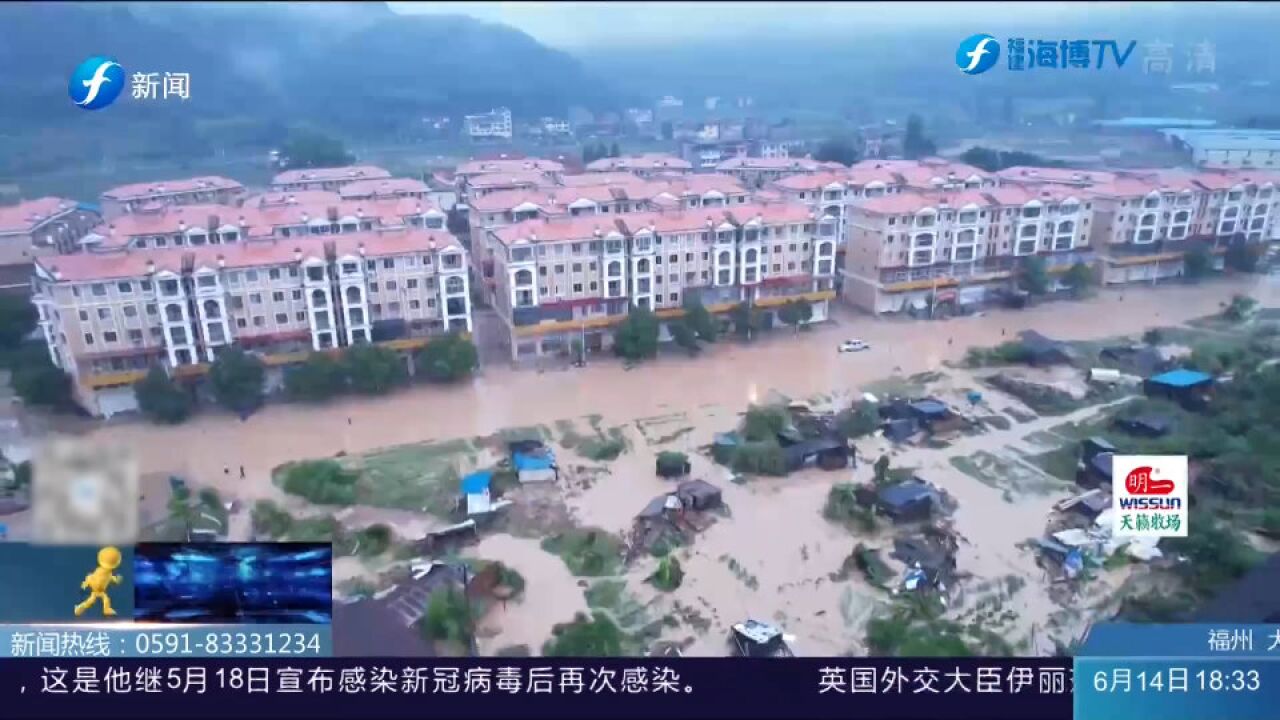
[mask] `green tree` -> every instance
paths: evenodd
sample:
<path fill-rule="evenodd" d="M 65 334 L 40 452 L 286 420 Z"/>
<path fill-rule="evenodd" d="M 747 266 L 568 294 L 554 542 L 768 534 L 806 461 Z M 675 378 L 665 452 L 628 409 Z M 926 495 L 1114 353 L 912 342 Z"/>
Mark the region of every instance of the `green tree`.
<path fill-rule="evenodd" d="M 285 376 L 285 388 L 288 395 L 292 399 L 310 402 L 320 402 L 341 394 L 346 388 L 347 380 L 343 365 L 328 353 L 312 352 L 304 362 L 290 369 Z"/>
<path fill-rule="evenodd" d="M 924 123 L 920 116 L 913 114 L 908 118 L 903 143 L 903 149 L 904 157 L 913 160 L 925 157 L 936 155 L 936 145 L 924 135 Z"/>
<path fill-rule="evenodd" d="M 420 622 L 421 631 L 429 640 L 453 643 L 465 647 L 470 647 L 473 635 L 471 606 L 464 591 L 454 587 L 432 593 L 425 613 Z"/>
<path fill-rule="evenodd" d="M 743 437 L 749 441 L 776 441 L 778 434 L 784 431 L 791 423 L 789 414 L 784 407 L 775 405 L 767 405 L 763 406 L 751 405 L 744 416 L 741 429 Z"/>
<path fill-rule="evenodd" d="M 979 146 L 973 146 L 960 155 L 960 159 L 964 162 L 989 172 L 995 172 L 1010 167 L 1063 167 L 1063 163 L 1051 160 L 1035 154 L 1021 151 L 1001 151 Z"/>
<path fill-rule="evenodd" d="M 1213 261 L 1211 252 L 1205 244 L 1198 244 L 1184 254 L 1184 276 L 1188 281 L 1195 282 L 1211 274 Z"/>
<path fill-rule="evenodd" d="M 1233 240 L 1227 249 L 1224 258 L 1225 266 L 1239 272 L 1251 273 L 1256 271 L 1264 252 L 1264 246 L 1260 244 L 1250 244 L 1241 240 Z"/>
<path fill-rule="evenodd" d="M 1149 345 L 1158 345 L 1162 343 L 1164 338 L 1163 332 L 1157 328 L 1151 328 L 1144 332 L 1142 338 L 1143 342 Z"/>
<path fill-rule="evenodd" d="M 880 425 L 879 413 L 875 403 L 867 402 L 861 402 L 839 414 L 837 420 L 837 428 L 845 438 L 856 438 L 865 436 L 874 432 Z"/>
<path fill-rule="evenodd" d="M 478 367 L 479 361 L 477 348 L 472 341 L 458 333 L 451 333 L 431 341 L 419 351 L 415 360 L 417 372 L 426 380 L 439 383 L 456 382 L 469 376 Z"/>
<path fill-rule="evenodd" d="M 20 342 L 34 331 L 38 317 L 36 309 L 25 296 L 9 295 L 0 295 L 0 348 L 8 349 L 17 347 Z"/>
<path fill-rule="evenodd" d="M 619 326 L 614 337 L 614 353 L 621 357 L 633 361 L 654 357 L 658 350 L 659 321 L 656 315 L 648 309 L 632 305 L 626 318 Z"/>
<path fill-rule="evenodd" d="M 811 320 L 813 315 L 812 305 L 804 300 L 794 300 L 787 302 L 780 307 L 777 314 L 780 321 L 793 327 L 798 334 L 803 325 Z"/>
<path fill-rule="evenodd" d="M 293 133 L 286 142 L 281 151 L 281 157 L 285 166 L 292 169 L 301 168 L 313 168 L 336 167 L 349 165 L 355 161 L 354 156 L 348 153 L 340 140 L 314 131 L 303 130 Z"/>
<path fill-rule="evenodd" d="M 700 351 L 697 335 L 684 320 L 678 319 L 668 322 L 668 328 L 675 343 L 686 350 L 690 356 L 697 355 Z"/>
<path fill-rule="evenodd" d="M 1049 279 L 1044 260 L 1037 255 L 1024 258 L 1018 273 L 1018 284 L 1021 289 L 1033 295 L 1042 295 L 1048 292 Z"/>
<path fill-rule="evenodd" d="M 679 588 L 684 576 L 684 572 L 677 558 L 669 555 L 660 560 L 657 569 L 648 579 L 652 585 L 662 591 L 671 592 Z"/>
<path fill-rule="evenodd" d="M 701 302 L 687 295 L 683 303 L 683 308 L 685 313 L 684 320 L 688 327 L 693 330 L 699 339 L 705 342 L 715 342 L 717 335 L 717 327 L 714 319 L 711 314 Z"/>
<path fill-rule="evenodd" d="M 762 321 L 758 309 L 744 301 L 734 306 L 730 312 L 730 317 L 736 334 L 743 338 L 750 339 L 761 330 Z"/>
<path fill-rule="evenodd" d="M 853 165 L 860 159 L 858 151 L 854 144 L 849 140 L 841 138 L 832 138 L 820 143 L 813 155 L 814 159 L 820 162 L 836 162 L 846 165 Z"/>
<path fill-rule="evenodd" d="M 370 395 L 384 394 L 407 381 L 406 367 L 400 355 L 393 350 L 375 345 L 358 345 L 349 348 L 343 355 L 341 363 L 352 389 L 357 392 Z"/>
<path fill-rule="evenodd" d="M 154 421 L 166 424 L 174 424 L 181 423 L 190 416 L 193 407 L 192 396 L 186 389 L 169 377 L 162 367 L 154 364 L 143 379 L 137 382 L 134 387 L 135 394 L 140 410 Z"/>
<path fill-rule="evenodd" d="M 1070 267 L 1063 277 L 1063 282 L 1076 297 L 1084 296 L 1095 283 L 1095 276 L 1094 271 L 1089 265 L 1078 261 Z"/>
<path fill-rule="evenodd" d="M 263 398 L 265 370 L 262 361 L 257 357 L 246 352 L 237 345 L 232 345 L 219 352 L 208 373 L 208 378 L 217 402 L 224 407 L 243 416 L 247 415 L 261 406 Z"/>
<path fill-rule="evenodd" d="M 15 368 L 11 377 L 11 384 L 16 394 L 27 404 L 49 407 L 58 410 L 70 410 L 74 404 L 72 397 L 72 382 L 70 376 L 52 364 L 46 353 L 34 362 Z"/>

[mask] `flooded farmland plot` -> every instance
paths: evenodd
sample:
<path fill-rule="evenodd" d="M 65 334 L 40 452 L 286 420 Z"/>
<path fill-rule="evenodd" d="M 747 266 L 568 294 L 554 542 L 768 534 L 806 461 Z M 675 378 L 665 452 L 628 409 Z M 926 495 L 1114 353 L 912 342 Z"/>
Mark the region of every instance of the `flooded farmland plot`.
<path fill-rule="evenodd" d="M 666 357 L 631 370 L 604 360 L 576 370 L 541 375 L 491 367 L 466 386 L 418 387 L 383 398 L 342 400 L 322 406 L 272 405 L 244 421 L 211 413 L 177 428 L 113 422 L 95 433 L 136 447 L 145 471 L 177 471 L 248 506 L 271 503 L 254 517 L 292 538 L 301 531 L 336 534 L 343 587 L 376 590 L 417 564 L 498 561 L 523 579 L 518 593 L 508 588 L 474 620 L 478 650 L 484 654 L 559 651 L 589 635 L 626 654 L 671 647 L 692 655 L 725 655 L 731 626 L 748 618 L 773 623 L 789 633 L 797 655 L 836 655 L 867 652 L 870 630 L 897 621 L 942 628 L 974 646 L 998 647 L 980 628 L 1003 635 L 1009 648 L 1045 653 L 1078 638 L 1093 617 L 1084 607 L 1104 604 L 1128 571 L 1100 569 L 1070 609 L 1027 541 L 1042 536 L 1056 503 L 1077 491 L 1070 482 L 1079 444 L 1127 393 L 1092 389 L 1079 368 L 963 367 L 967 347 L 993 347 L 1032 327 L 1067 342 L 1139 334 L 1152 322 L 1169 326 L 1213 313 L 1238 287 L 1222 284 L 1153 289 L 1148 293 L 1103 293 L 1091 300 L 928 323 L 840 316 L 837 325 L 749 346 L 727 341 L 708 346 L 699 358 Z M 733 470 L 712 456 L 726 434 L 743 432 L 749 405 L 780 407 L 796 418 L 827 418 L 814 432 L 845 432 L 852 412 L 870 391 L 884 405 L 933 400 L 949 418 L 896 441 L 882 432 L 850 432 L 854 464 L 824 470 L 808 461 L 775 472 Z M 893 558 L 896 542 L 919 535 L 919 524 L 876 515 L 867 526 L 827 519 L 834 486 L 862 487 L 868 493 L 916 478 L 950 499 L 944 527 L 955 538 L 954 571 L 933 600 L 946 599 L 926 619 L 902 615 L 918 593 L 913 565 Z M 1003 371 L 1021 383 L 1051 388 L 1071 402 L 1048 413 L 986 379 Z M 544 448 L 555 458 L 553 476 L 526 483 L 514 448 Z M 323 490 L 285 477 L 290 466 L 325 458 L 334 465 Z M 469 516 L 462 479 L 482 472 L 491 512 Z M 873 349 L 843 356 L 834 347 L 847 332 L 849 324 Z M 687 463 L 688 472 L 663 478 L 657 467 L 660 453 Z M 778 434 L 784 449 L 809 430 L 798 421 Z M 172 453 L 156 446 L 184 448 L 183 468 L 173 468 Z M 223 470 L 244 464 L 244 480 Z M 866 563 L 872 549 L 884 563 Z M 875 469 L 883 455 L 888 473 Z"/>

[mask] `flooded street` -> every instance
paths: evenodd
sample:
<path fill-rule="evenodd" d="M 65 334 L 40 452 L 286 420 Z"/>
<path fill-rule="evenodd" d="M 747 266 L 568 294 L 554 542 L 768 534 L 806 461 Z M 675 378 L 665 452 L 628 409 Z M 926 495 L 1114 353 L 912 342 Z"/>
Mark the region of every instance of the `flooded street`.
<path fill-rule="evenodd" d="M 730 624 L 751 618 L 778 623 L 795 636 L 796 653 L 829 656 L 861 651 L 864 622 L 888 599 L 859 578 L 832 579 L 858 541 L 884 549 L 892 542 L 887 532 L 864 538 L 823 519 L 823 506 L 832 483 L 870 481 L 878 440 L 857 443 L 864 460 L 854 472 L 806 470 L 783 478 L 753 478 L 741 486 L 729 481 L 725 470 L 694 451 L 737 424 L 737 414 L 775 390 L 790 397 L 844 396 L 872 381 L 925 372 L 962 358 L 968 347 L 996 345 L 1029 328 L 1066 341 L 1130 334 L 1213 314 L 1235 293 L 1252 291 L 1264 304 L 1275 305 L 1274 286 L 1223 281 L 1200 285 L 1106 291 L 1087 301 L 1050 303 L 1030 309 L 936 322 L 880 320 L 840 312 L 837 322 L 791 338 L 784 329 L 751 346 L 726 341 L 693 358 L 668 356 L 630 371 L 604 358 L 582 369 L 539 373 L 488 366 L 473 383 L 456 387 L 415 387 L 378 400 L 351 398 L 321 406 L 273 404 L 245 421 L 211 411 L 179 427 L 160 427 L 136 421 L 107 424 L 95 431 L 95 438 L 136 448 L 143 471 L 172 472 L 220 489 L 225 499 L 274 499 L 293 509 L 306 505 L 286 497 L 269 481 L 272 469 L 287 461 L 357 453 L 403 444 L 485 436 L 505 428 L 556 425 L 593 416 L 597 429 L 617 429 L 630 449 L 608 462 L 592 462 L 573 449 L 556 449 L 563 472 L 559 489 L 574 523 L 623 535 L 645 503 L 675 487 L 654 475 L 654 454 L 661 449 L 690 453 L 694 474 L 720 487 L 728 512 L 677 553 L 686 573 L 683 585 L 667 594 L 644 583 L 658 561 L 643 554 L 622 577 L 628 596 L 653 618 L 682 617 L 662 638 L 684 642 L 686 655 L 724 655 Z M 960 536 L 959 568 L 989 585 L 1017 576 L 1026 586 L 1004 600 L 1018 616 L 1008 631 L 1012 643 L 1027 642 L 1027 651 L 1046 652 L 1035 634 L 1053 619 L 1062 635 L 1075 636 L 1088 618 L 1064 619 L 1033 554 L 1016 546 L 1042 534 L 1052 507 L 1065 493 L 1028 493 L 1011 499 L 1007 491 L 962 473 L 949 459 L 995 448 L 1031 453 L 1023 438 L 1064 422 L 1089 419 L 1097 407 L 959 439 L 944 450 L 912 446 L 893 453 L 893 467 L 911 467 L 957 500 L 954 527 Z M 525 597 L 489 611 L 481 624 L 479 643 L 485 654 L 516 644 L 538 650 L 554 626 L 587 609 L 583 582 L 533 538 L 490 533 L 465 554 L 506 563 L 527 579 Z M 389 523 L 403 537 L 414 537 L 440 522 L 412 512 L 362 508 L 341 511 L 342 519 Z M 838 342 L 855 336 L 873 347 L 856 354 L 837 354 Z M 977 387 L 966 371 L 951 371 L 955 384 Z M 991 392 L 993 406 L 1007 407 L 1016 402 Z M 343 577 L 353 577 L 355 566 L 343 566 Z"/>

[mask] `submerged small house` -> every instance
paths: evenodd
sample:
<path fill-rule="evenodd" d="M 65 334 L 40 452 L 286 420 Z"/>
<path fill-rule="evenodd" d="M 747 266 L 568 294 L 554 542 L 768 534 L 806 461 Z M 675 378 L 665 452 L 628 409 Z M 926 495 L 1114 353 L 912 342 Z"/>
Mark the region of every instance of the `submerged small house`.
<path fill-rule="evenodd" d="M 837 437 L 830 436 L 811 439 L 782 447 L 788 471 L 795 471 L 810 465 L 816 465 L 825 470 L 833 470 L 850 466 L 850 451 L 846 441 Z"/>
<path fill-rule="evenodd" d="M 466 503 L 467 516 L 486 513 L 492 509 L 490 490 L 492 475 L 491 471 L 486 470 L 472 473 L 462 478 L 461 485 L 461 491 Z"/>
<path fill-rule="evenodd" d="M 880 511 L 896 522 L 909 522 L 929 519 L 939 499 L 936 491 L 931 485 L 917 477 L 910 480 L 881 488 L 876 493 L 875 504 Z"/>
<path fill-rule="evenodd" d="M 540 441 L 536 440 L 515 441 L 509 444 L 513 468 L 516 470 L 519 482 L 523 483 L 546 482 L 555 482 L 558 478 L 558 469 L 553 452 Z"/>
<path fill-rule="evenodd" d="M 1189 409 L 1199 409 L 1205 405 L 1214 381 L 1213 376 L 1203 372 L 1187 369 L 1176 369 L 1154 376 L 1144 382 L 1144 393 L 1150 397 L 1160 397 L 1170 399 Z"/>
<path fill-rule="evenodd" d="M 1068 345 L 1061 342 L 1051 339 L 1040 333 L 1032 330 L 1020 332 L 1020 343 L 1027 354 L 1028 362 L 1034 366 L 1045 366 L 1057 364 L 1071 364 L 1075 358 Z"/>

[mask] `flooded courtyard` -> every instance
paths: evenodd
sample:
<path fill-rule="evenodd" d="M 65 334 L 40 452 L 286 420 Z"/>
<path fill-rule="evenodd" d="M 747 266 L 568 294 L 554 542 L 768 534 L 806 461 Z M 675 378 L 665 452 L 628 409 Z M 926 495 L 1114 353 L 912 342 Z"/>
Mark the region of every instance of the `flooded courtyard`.
<path fill-rule="evenodd" d="M 960 541 L 957 562 L 966 575 L 967 606 L 989 595 L 1007 612 L 998 630 L 1020 651 L 1052 652 L 1047 636 L 1071 640 L 1091 621 L 1083 605 L 1101 599 L 1122 576 L 1096 583 L 1077 610 L 1067 610 L 1051 596 L 1049 581 L 1032 553 L 1019 546 L 1042 533 L 1054 504 L 1069 493 L 1068 484 L 1025 459 L 1046 449 L 1035 442 L 1066 423 L 1086 423 L 1104 407 L 1096 404 L 1056 416 L 1039 416 L 1013 398 L 984 386 L 975 372 L 954 368 L 969 347 L 998 345 L 1031 328 L 1061 340 L 1086 340 L 1130 334 L 1214 314 L 1232 294 L 1251 290 L 1264 304 L 1275 305 L 1272 286 L 1219 283 L 1106 291 L 1092 299 L 934 322 L 883 320 L 838 313 L 836 322 L 793 337 L 783 329 L 753 346 L 723 341 L 694 358 L 667 356 L 629 371 L 611 359 L 595 360 L 587 368 L 539 373 L 487 366 L 472 383 L 455 387 L 415 387 L 381 399 L 343 399 L 318 407 L 274 403 L 245 420 L 210 412 L 176 428 L 121 421 L 94 430 L 95 439 L 134 447 L 143 472 L 179 474 L 244 504 L 267 499 L 296 514 L 332 515 L 352 529 L 382 522 L 406 539 L 448 524 L 434 508 L 395 505 L 318 508 L 281 490 L 271 477 L 281 464 L 308 459 L 342 457 L 345 462 L 368 462 L 378 449 L 425 443 L 466 447 L 448 460 L 452 472 L 465 473 L 493 462 L 477 441 L 511 428 L 539 428 L 554 446 L 563 473 L 555 488 L 541 490 L 551 511 L 538 522 L 485 534 L 463 554 L 502 562 L 525 577 L 524 596 L 488 610 L 476 629 L 481 653 L 524 645 L 536 653 L 555 625 L 591 609 L 606 609 L 629 631 L 675 643 L 692 655 L 724 655 L 730 625 L 751 618 L 777 623 L 793 635 L 797 654 L 830 656 L 862 652 L 865 624 L 891 599 L 858 576 L 837 575 L 857 542 L 884 549 L 892 540 L 887 530 L 860 536 L 822 517 L 832 483 L 870 482 L 874 458 L 887 453 L 894 467 L 912 468 L 957 501 L 951 522 Z M 930 371 L 942 371 L 930 392 L 957 404 L 968 390 L 981 387 L 988 413 L 1006 419 L 985 433 L 961 436 L 943 447 L 892 446 L 879 437 L 857 440 L 857 469 L 828 472 L 810 468 L 784 477 L 752 477 L 740 484 L 698 450 L 735 425 L 747 406 L 775 395 L 838 406 L 885 379 L 903 384 Z M 674 488 L 654 473 L 654 455 L 663 449 L 685 452 L 693 464 L 692 474 L 721 488 L 726 512 L 675 553 L 684 569 L 684 582 L 673 591 L 661 591 L 646 582 L 659 560 L 643 553 L 613 574 L 582 578 L 540 545 L 537 535 L 561 527 L 593 528 L 623 537 L 648 501 Z M 626 449 L 610 460 L 591 459 L 583 443 L 596 436 L 618 440 Z M 852 336 L 869 342 L 871 351 L 838 355 L 836 344 Z M 344 559 L 343 579 L 377 575 L 370 568 Z"/>

